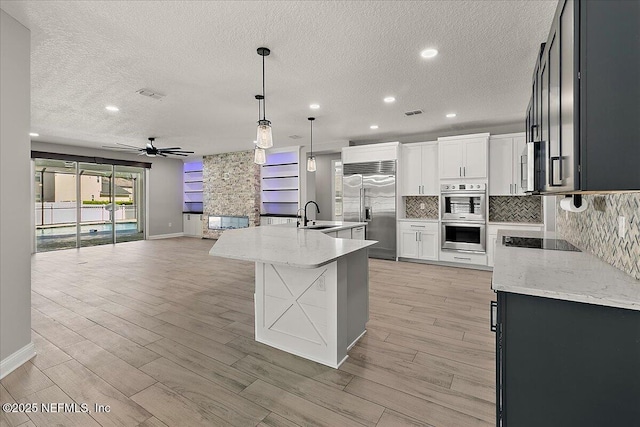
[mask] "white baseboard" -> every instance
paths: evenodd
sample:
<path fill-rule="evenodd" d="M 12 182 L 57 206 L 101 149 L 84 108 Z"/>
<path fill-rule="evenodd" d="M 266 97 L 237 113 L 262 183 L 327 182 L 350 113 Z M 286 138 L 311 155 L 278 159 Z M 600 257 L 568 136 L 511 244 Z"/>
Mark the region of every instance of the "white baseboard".
<path fill-rule="evenodd" d="M 170 238 L 183 237 L 185 233 L 181 232 L 180 232 L 178 233 L 165 234 L 148 236 L 147 239 L 150 240 L 165 239 Z"/>
<path fill-rule="evenodd" d="M 0 362 L 0 380 L 2 379 L 36 355 L 35 348 L 33 342 L 31 342 L 25 346 L 12 354 Z"/>

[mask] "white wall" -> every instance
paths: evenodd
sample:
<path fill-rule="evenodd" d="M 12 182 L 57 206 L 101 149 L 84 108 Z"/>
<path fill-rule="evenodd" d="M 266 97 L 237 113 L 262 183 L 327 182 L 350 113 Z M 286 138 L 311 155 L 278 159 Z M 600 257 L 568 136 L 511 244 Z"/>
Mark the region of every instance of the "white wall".
<path fill-rule="evenodd" d="M 341 155 L 339 152 L 335 154 L 319 155 L 316 158 L 317 167 L 315 183 L 316 200 L 320 208 L 320 214 L 318 215 L 318 219 L 325 220 L 332 220 L 332 205 L 333 193 L 331 185 L 333 172 L 332 165 L 332 160 L 341 160 Z"/>
<path fill-rule="evenodd" d="M 149 193 L 149 201 L 148 224 L 149 236 L 153 236 L 178 233 L 183 232 L 182 226 L 183 190 L 182 182 L 183 164 L 182 159 L 156 158 L 126 154 L 114 151 L 75 146 L 32 141 L 30 149 L 37 151 L 107 158 L 152 163 L 152 167 L 149 173 L 149 181 L 148 185 Z M 145 142 L 140 142 L 142 147 Z"/>
<path fill-rule="evenodd" d="M 30 243 L 29 239 L 31 224 L 31 189 L 29 140 L 30 120 L 30 31 L 0 9 L 0 282 L 0 378 L 33 355 L 31 340 L 30 294 L 31 288 Z M 16 357 L 20 353 L 25 357 Z"/>

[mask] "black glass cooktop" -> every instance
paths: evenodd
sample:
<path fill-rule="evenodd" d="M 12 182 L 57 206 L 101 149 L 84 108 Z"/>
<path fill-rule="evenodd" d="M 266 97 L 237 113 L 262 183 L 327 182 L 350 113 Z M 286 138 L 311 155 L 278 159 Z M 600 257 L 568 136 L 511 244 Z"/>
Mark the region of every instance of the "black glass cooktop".
<path fill-rule="evenodd" d="M 503 245 L 509 247 L 516 247 L 540 249 L 550 250 L 573 251 L 580 252 L 582 251 L 565 240 L 559 239 L 537 238 L 516 237 L 508 236 L 503 236 Z"/>

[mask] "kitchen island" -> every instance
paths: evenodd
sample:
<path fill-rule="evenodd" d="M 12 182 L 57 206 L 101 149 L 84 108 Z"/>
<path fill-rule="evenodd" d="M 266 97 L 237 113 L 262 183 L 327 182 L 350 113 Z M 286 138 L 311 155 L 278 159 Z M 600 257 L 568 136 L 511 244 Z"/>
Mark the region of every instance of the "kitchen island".
<path fill-rule="evenodd" d="M 499 230 L 497 239 L 492 287 L 498 293 L 494 327 L 496 332 L 496 379 L 497 425 L 526 427 L 549 426 L 571 426 L 636 425 L 640 417 L 640 282 L 587 252 L 511 247 L 504 244 L 503 237 L 540 238 L 563 238 L 549 233 L 518 230 Z"/>
<path fill-rule="evenodd" d="M 294 224 L 254 227 L 225 231 L 210 251 L 210 255 L 255 262 L 255 340 L 334 368 L 338 368 L 347 357 L 347 352 L 366 331 L 365 325 L 368 320 L 368 248 L 378 242 L 365 240 L 329 237 L 326 233 L 338 228 L 342 230 L 362 226 L 362 223 L 330 223 L 313 225 L 309 228 L 298 228 Z"/>

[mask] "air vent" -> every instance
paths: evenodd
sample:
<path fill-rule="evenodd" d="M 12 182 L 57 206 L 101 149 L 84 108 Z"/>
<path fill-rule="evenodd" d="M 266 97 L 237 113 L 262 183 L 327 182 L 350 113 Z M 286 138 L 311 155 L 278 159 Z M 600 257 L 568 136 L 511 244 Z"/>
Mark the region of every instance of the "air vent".
<path fill-rule="evenodd" d="M 417 110 L 413 110 L 404 112 L 405 115 L 408 116 L 418 115 L 423 113 L 423 110 L 419 109 Z"/>
<path fill-rule="evenodd" d="M 300 139 L 303 137 L 299 135 L 292 135 L 290 136 L 289 137 L 289 138 L 294 139 Z"/>
<path fill-rule="evenodd" d="M 141 89 L 135 92 L 141 95 L 155 99 L 162 99 L 165 95 L 155 92 L 149 89 Z"/>

